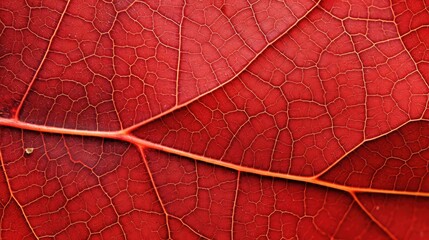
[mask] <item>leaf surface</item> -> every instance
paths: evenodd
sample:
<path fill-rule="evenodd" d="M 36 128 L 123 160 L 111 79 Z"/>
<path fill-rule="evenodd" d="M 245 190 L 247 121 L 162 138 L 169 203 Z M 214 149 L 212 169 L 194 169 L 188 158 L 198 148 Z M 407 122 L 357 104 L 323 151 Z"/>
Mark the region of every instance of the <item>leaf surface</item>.
<path fill-rule="evenodd" d="M 429 171 L 428 54 L 429 14 L 427 1 L 307 1 L 182 1 L 8 0 L 0 2 L 0 144 L 1 174 L 0 179 L 1 239 L 10 239 L 327 239 L 426 239 L 429 235 Z"/>

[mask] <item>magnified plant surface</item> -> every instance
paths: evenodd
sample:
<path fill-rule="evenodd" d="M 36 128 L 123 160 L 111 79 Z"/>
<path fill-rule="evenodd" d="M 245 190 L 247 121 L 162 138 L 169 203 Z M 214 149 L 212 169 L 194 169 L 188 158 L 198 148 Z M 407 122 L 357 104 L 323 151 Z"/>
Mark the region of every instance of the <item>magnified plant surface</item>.
<path fill-rule="evenodd" d="M 424 0 L 183 0 L 1 0 L 0 5 L 0 239 L 339 239 L 429 239 L 429 0 Z"/>

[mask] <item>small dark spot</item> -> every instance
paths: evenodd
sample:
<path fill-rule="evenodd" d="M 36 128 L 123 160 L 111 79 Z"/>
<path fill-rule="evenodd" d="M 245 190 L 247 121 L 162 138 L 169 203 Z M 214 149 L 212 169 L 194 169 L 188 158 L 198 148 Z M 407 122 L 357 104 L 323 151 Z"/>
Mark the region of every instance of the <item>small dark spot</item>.
<path fill-rule="evenodd" d="M 12 116 L 11 111 L 9 107 L 4 107 L 0 109 L 0 117 L 5 118 L 10 118 Z"/>
<path fill-rule="evenodd" d="M 3 100 L 3 102 L 0 98 L 0 104 L 1 102 L 3 106 L 0 106 L 0 117 L 5 118 L 9 118 L 13 117 L 16 113 L 17 110 L 20 103 L 21 102 L 11 99 Z"/>

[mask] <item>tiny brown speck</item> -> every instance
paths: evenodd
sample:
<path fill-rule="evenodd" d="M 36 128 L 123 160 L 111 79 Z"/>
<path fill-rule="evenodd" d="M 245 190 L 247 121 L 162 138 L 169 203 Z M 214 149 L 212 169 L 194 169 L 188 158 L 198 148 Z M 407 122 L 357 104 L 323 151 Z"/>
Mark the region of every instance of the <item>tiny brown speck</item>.
<path fill-rule="evenodd" d="M 26 154 L 31 154 L 33 152 L 34 148 L 26 148 L 25 151 Z"/>

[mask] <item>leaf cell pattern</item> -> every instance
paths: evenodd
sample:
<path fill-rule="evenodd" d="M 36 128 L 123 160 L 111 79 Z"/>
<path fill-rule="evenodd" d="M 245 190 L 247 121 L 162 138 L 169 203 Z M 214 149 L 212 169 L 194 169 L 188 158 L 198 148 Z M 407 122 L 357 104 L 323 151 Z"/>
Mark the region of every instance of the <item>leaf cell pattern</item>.
<path fill-rule="evenodd" d="M 395 0 L 391 1 L 351 0 L 240 1 L 224 0 L 149 1 L 133 0 L 6 0 L 0 2 L 0 222 L 0 239 L 403 239 L 427 239 L 429 235 L 429 53 L 429 1 Z"/>

